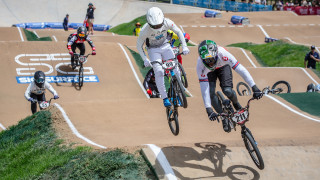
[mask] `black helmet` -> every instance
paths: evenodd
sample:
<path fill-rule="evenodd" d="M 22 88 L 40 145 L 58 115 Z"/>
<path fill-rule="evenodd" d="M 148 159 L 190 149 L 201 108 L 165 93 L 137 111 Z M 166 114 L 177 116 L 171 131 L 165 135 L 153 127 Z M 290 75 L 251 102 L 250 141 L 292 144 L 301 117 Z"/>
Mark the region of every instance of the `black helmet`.
<path fill-rule="evenodd" d="M 93 4 L 91 2 L 87 5 L 89 6 L 93 6 Z"/>
<path fill-rule="evenodd" d="M 40 71 L 36 71 L 38 72 L 35 72 L 34 77 L 34 81 L 37 86 L 41 88 L 43 88 L 45 81 L 45 76 L 44 72 Z"/>
<path fill-rule="evenodd" d="M 87 30 L 84 26 L 80 26 L 79 28 L 78 26 L 77 32 L 77 36 L 80 38 L 85 38 L 85 37 L 87 34 Z"/>

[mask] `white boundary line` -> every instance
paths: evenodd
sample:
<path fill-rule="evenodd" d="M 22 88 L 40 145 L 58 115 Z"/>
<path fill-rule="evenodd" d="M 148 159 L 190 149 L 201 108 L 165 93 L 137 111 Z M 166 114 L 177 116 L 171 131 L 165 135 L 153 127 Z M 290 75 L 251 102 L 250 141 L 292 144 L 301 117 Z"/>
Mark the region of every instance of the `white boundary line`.
<path fill-rule="evenodd" d="M 308 77 L 317 84 L 320 84 L 313 78 L 312 77 L 304 68 L 299 68 L 301 69 L 305 72 Z"/>
<path fill-rule="evenodd" d="M 38 37 L 36 38 L 40 38 L 36 32 L 37 31 L 33 31 L 33 33 Z"/>
<path fill-rule="evenodd" d="M 290 12 L 292 13 L 296 16 L 298 16 L 295 12 L 291 11 Z"/>
<path fill-rule="evenodd" d="M 58 42 L 57 38 L 53 35 L 52 37 L 54 38 L 55 42 Z"/>
<path fill-rule="evenodd" d="M 263 32 L 265 36 L 269 38 L 270 37 L 261 25 L 257 25 L 262 31 Z"/>
<path fill-rule="evenodd" d="M 3 130 L 7 130 L 6 129 L 0 122 L 0 126 Z"/>
<path fill-rule="evenodd" d="M 267 97 L 271 99 L 284 107 L 292 112 L 301 116 L 308 119 L 318 122 L 320 122 L 320 120 L 316 119 L 313 118 L 303 114 L 297 111 L 286 105 L 277 99 L 269 95 L 264 95 Z"/>
<path fill-rule="evenodd" d="M 153 152 L 156 157 L 157 160 L 160 164 L 164 171 L 166 179 L 171 180 L 177 180 L 177 177 L 176 177 L 174 172 L 169 163 L 165 155 L 160 148 L 153 144 L 146 144 Z"/>
<path fill-rule="evenodd" d="M 290 42 L 294 44 L 298 44 L 308 46 L 312 46 L 309 44 L 298 43 L 292 40 L 292 39 L 288 37 L 283 37 L 286 39 L 290 41 Z M 320 52 L 318 48 L 319 48 L 319 47 L 314 48 L 316 49 L 319 54 Z"/>
<path fill-rule="evenodd" d="M 247 54 L 243 48 L 240 48 L 244 54 L 253 66 L 255 69 L 256 67 L 256 66 L 251 59 Z"/>
<path fill-rule="evenodd" d="M 150 98 L 143 86 L 139 79 L 137 74 L 128 55 L 124 48 L 123 47 L 120 43 L 117 44 L 120 46 L 124 53 L 130 66 L 135 77 L 142 90 L 148 99 L 150 99 Z"/>
<path fill-rule="evenodd" d="M 103 149 L 106 149 L 106 147 L 95 143 L 92 141 L 88 139 L 79 133 L 75 127 L 72 123 L 71 121 L 63 109 L 59 104 L 55 103 L 54 105 L 60 110 L 65 120 L 74 134 L 79 138 L 85 141 L 90 144 L 94 145 Z"/>
<path fill-rule="evenodd" d="M 24 40 L 22 33 L 20 29 L 20 27 L 17 27 L 18 30 L 21 38 L 21 41 L 25 41 Z"/>

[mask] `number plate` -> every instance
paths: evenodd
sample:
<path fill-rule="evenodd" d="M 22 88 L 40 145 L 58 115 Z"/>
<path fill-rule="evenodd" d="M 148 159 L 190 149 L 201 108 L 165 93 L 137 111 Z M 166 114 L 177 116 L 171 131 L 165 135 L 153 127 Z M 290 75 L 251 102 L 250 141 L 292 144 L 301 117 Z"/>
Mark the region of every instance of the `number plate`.
<path fill-rule="evenodd" d="M 41 102 L 39 105 L 42 109 L 44 109 L 48 108 L 50 104 L 46 101 Z"/>
<path fill-rule="evenodd" d="M 172 49 L 175 55 L 177 55 L 179 52 L 179 48 L 175 47 Z"/>
<path fill-rule="evenodd" d="M 82 56 L 80 56 L 79 59 L 80 62 L 83 63 L 86 61 L 86 58 Z"/>
<path fill-rule="evenodd" d="M 249 114 L 247 110 L 242 110 L 240 111 L 235 113 L 233 117 L 232 118 L 233 121 L 238 124 L 243 124 L 246 119 L 247 121 L 248 117 Z"/>
<path fill-rule="evenodd" d="M 166 60 L 168 61 L 163 61 L 162 67 L 167 70 L 170 70 L 174 68 L 175 66 L 175 61 L 173 60 Z"/>

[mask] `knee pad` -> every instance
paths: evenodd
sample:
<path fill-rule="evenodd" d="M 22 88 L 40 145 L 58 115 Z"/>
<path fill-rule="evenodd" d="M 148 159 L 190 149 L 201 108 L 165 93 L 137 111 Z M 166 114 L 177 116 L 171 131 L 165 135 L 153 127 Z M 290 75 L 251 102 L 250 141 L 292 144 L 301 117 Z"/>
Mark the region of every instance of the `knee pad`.
<path fill-rule="evenodd" d="M 230 98 L 234 97 L 235 93 L 232 89 L 231 87 L 225 87 L 223 88 L 222 89 L 223 93 L 230 99 Z"/>

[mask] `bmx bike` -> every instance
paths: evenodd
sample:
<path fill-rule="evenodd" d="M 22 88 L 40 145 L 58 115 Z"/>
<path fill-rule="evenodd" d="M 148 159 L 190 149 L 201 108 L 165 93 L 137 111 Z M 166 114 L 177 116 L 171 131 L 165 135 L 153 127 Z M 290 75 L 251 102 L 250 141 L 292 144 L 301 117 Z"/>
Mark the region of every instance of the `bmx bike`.
<path fill-rule="evenodd" d="M 34 100 L 34 102 L 37 102 L 39 104 L 40 110 L 44 110 L 48 108 L 51 104 L 52 99 L 53 99 L 55 98 L 50 98 L 50 100 L 48 101 L 42 101 Z"/>
<path fill-rule="evenodd" d="M 291 92 L 291 88 L 290 84 L 286 81 L 280 80 L 282 81 L 278 81 L 275 83 L 273 85 L 270 90 L 270 86 L 265 87 L 262 91 L 264 95 L 265 94 L 270 94 L 268 93 L 276 94 L 285 93 L 289 93 Z M 237 85 L 237 91 L 240 96 L 248 96 L 252 94 L 250 87 L 245 83 L 243 82 L 239 82 Z"/>
<path fill-rule="evenodd" d="M 187 88 L 188 88 L 188 81 L 186 73 L 181 63 L 178 62 L 178 67 L 181 73 L 181 81 L 184 87 Z M 179 49 L 180 45 L 177 47 L 173 47 L 172 49 L 175 55 L 175 59 L 177 59 L 178 55 L 180 55 L 182 54 L 178 51 L 180 51 Z"/>
<path fill-rule="evenodd" d="M 171 131 L 174 135 L 178 135 L 179 133 L 178 109 L 178 107 L 188 108 L 187 107 L 188 105 L 185 93 L 185 89 L 179 77 L 178 78 L 174 72 L 174 70 L 178 65 L 178 61 L 175 59 L 170 59 L 168 60 L 162 60 L 162 63 L 157 61 L 151 62 L 151 64 L 159 63 L 162 67 L 168 74 L 169 75 L 165 76 L 169 78 L 169 86 L 170 84 L 167 94 L 168 94 L 168 98 L 172 105 L 171 107 L 166 108 L 166 111 L 168 123 Z"/>
<path fill-rule="evenodd" d="M 78 82 L 79 87 L 81 88 L 83 85 L 84 75 L 84 71 L 83 64 L 87 62 L 87 59 L 89 55 L 91 55 L 93 54 L 81 55 L 77 53 L 74 54 L 74 58 L 76 65 L 77 68 L 79 66 Z"/>
<path fill-rule="evenodd" d="M 236 132 L 236 125 L 239 125 L 241 128 L 241 135 L 244 142 L 246 148 L 248 152 L 256 166 L 260 169 L 264 169 L 264 162 L 256 142 L 250 130 L 245 125 L 249 120 L 249 108 L 250 102 L 255 99 L 253 98 L 249 99 L 249 100 L 246 106 L 240 110 L 239 110 L 235 112 L 231 104 L 230 100 L 226 99 L 220 91 L 217 91 L 217 94 L 222 103 L 223 112 L 218 115 L 219 116 L 223 118 L 227 118 L 230 132 L 233 128 Z"/>

